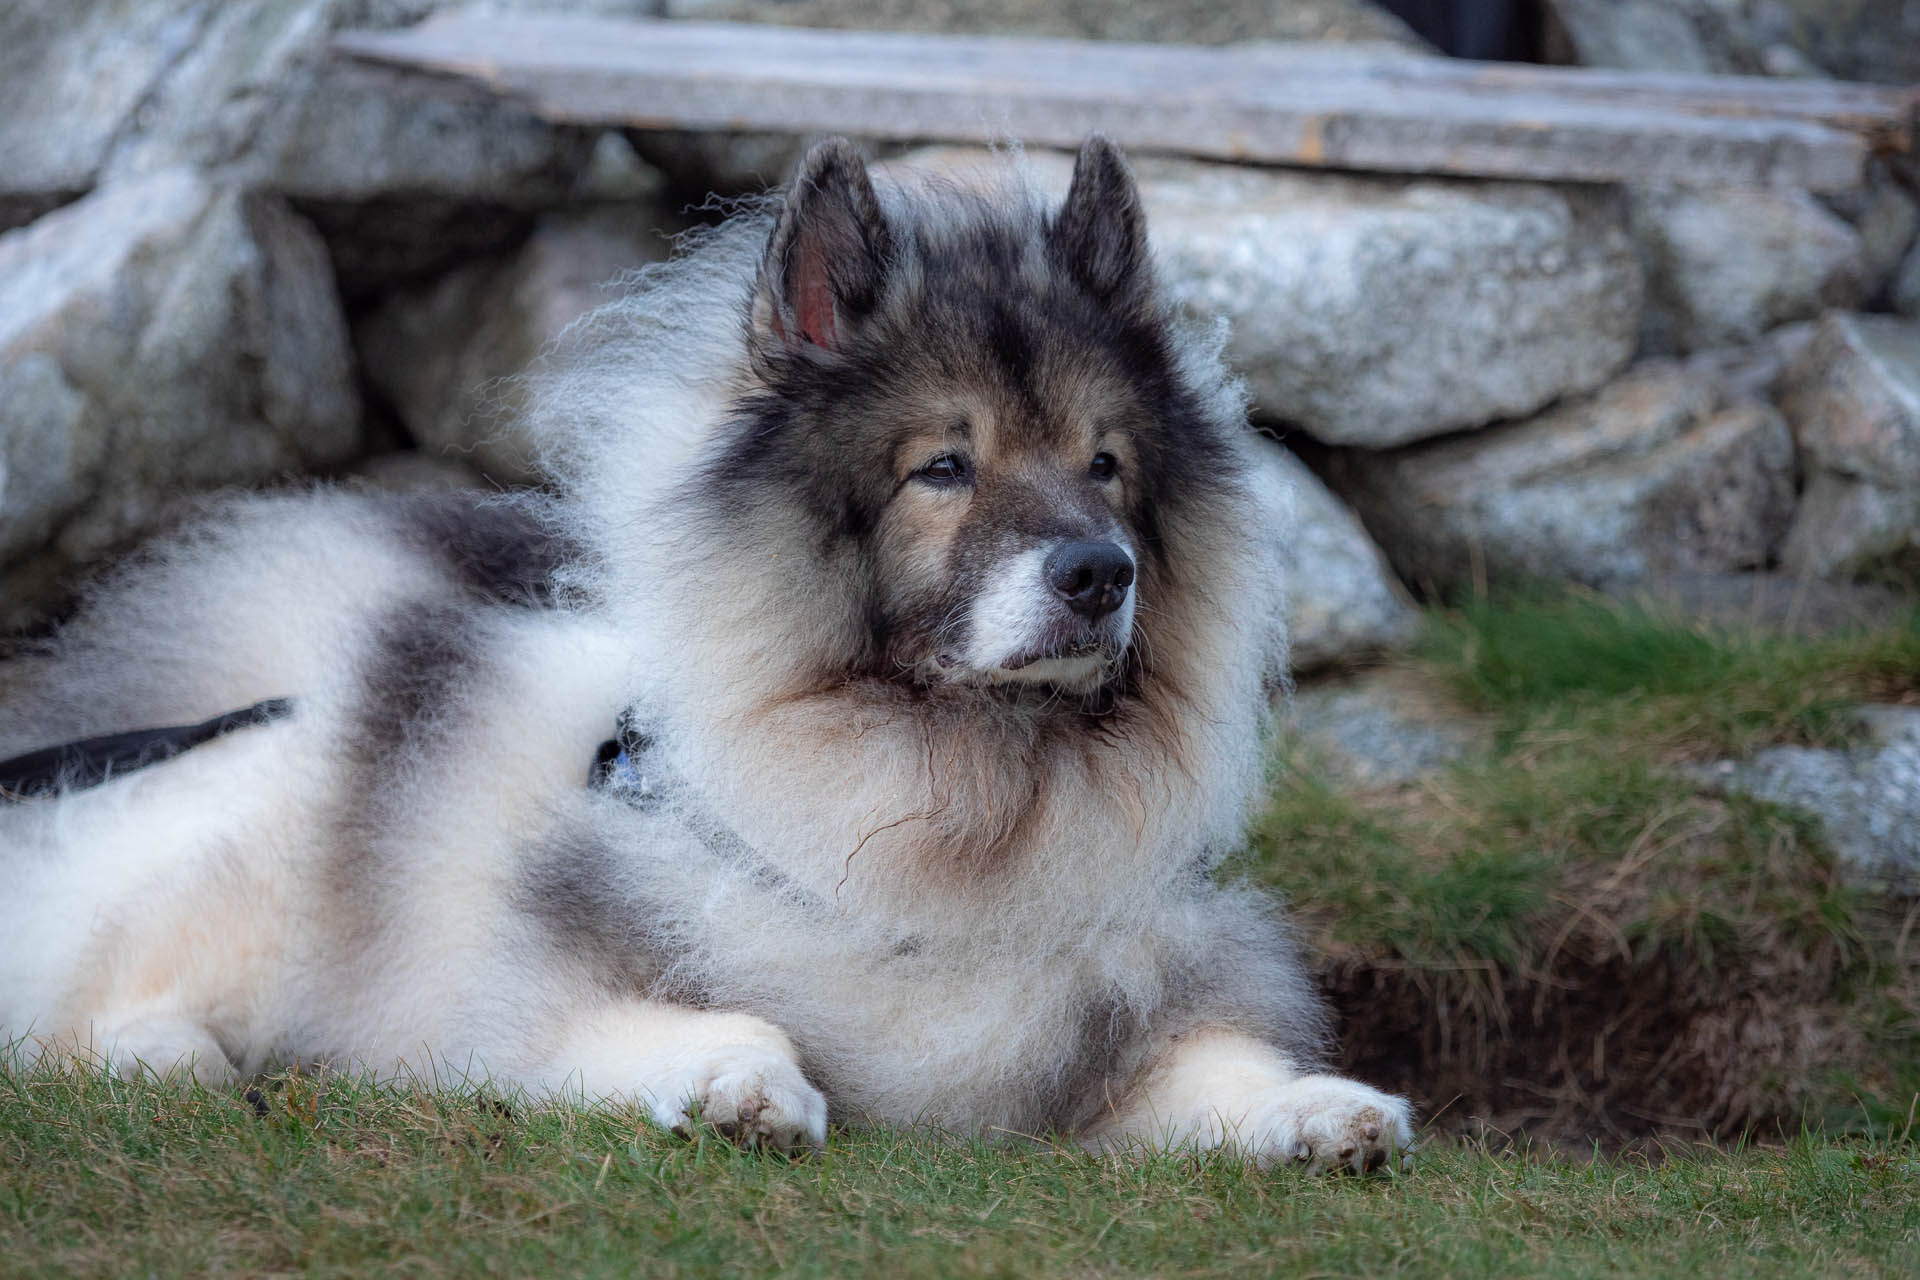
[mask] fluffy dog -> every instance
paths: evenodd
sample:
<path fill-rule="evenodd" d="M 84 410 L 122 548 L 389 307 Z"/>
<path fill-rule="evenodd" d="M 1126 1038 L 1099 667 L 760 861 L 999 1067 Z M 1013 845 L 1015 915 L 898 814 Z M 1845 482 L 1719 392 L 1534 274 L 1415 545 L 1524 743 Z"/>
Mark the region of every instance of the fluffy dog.
<path fill-rule="evenodd" d="M 59 1053 L 218 1082 L 291 1060 L 486 1078 L 542 1093 L 639 1101 L 668 1127 L 706 1120 L 743 1141 L 787 1148 L 822 1142 L 828 1116 L 1074 1137 L 1093 1146 L 1231 1145 L 1258 1161 L 1370 1169 L 1410 1144 L 1406 1103 L 1322 1070 L 1323 1013 L 1271 903 L 1216 876 L 1259 798 L 1270 693 L 1284 677 L 1281 570 L 1238 390 L 1213 334 L 1176 316 L 1157 289 L 1135 182 L 1117 149 L 1097 138 L 1082 148 L 1064 204 L 1051 209 L 1012 178 L 975 187 L 870 173 L 846 142 L 816 147 L 784 197 L 739 213 L 573 330 L 537 381 L 535 419 L 563 497 L 483 501 L 323 492 L 230 500 L 104 580 L 64 631 L 0 668 L 0 755 L 285 701 L 195 748 L 90 785 L 71 767 L 0 809 L 0 1027 L 24 1062 Z"/>

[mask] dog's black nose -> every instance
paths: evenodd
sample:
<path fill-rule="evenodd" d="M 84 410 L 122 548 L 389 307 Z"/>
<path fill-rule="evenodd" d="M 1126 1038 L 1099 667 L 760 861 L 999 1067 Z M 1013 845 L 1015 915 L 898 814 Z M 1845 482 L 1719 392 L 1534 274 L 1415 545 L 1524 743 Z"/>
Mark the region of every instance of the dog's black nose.
<path fill-rule="evenodd" d="M 1123 602 L 1134 579 L 1134 562 L 1125 550 L 1111 541 L 1073 541 L 1058 544 L 1048 555 L 1042 567 L 1046 580 L 1073 611 L 1092 621 L 1113 612 Z"/>

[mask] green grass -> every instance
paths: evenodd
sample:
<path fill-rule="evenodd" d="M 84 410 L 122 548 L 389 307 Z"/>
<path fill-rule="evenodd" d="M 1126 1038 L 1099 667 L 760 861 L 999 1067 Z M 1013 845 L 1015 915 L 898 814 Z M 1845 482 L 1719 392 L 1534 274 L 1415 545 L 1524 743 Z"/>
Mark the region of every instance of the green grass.
<path fill-rule="evenodd" d="M 1758 632 L 1677 625 L 1632 605 L 1579 595 L 1540 595 L 1501 602 L 1479 601 L 1433 619 L 1423 652 L 1431 668 L 1470 708 L 1494 714 L 1505 737 L 1561 725 L 1587 738 L 1633 744 L 1641 755 L 1662 751 L 1692 756 L 1739 753 L 1772 741 L 1831 746 L 1847 739 L 1851 707 L 1865 700 L 1897 701 L 1920 693 L 1920 609 L 1899 626 L 1874 631 L 1852 630 L 1815 641 Z"/>
<path fill-rule="evenodd" d="M 265 1115 L 232 1094 L 134 1085 L 74 1071 L 0 1082 L 0 1274 L 525 1274 L 1011 1276 L 1326 1274 L 1741 1275 L 1913 1274 L 1920 1258 L 1920 1152 L 1911 1141 L 1797 1141 L 1777 1147 L 1596 1158 L 1440 1143 L 1401 1176 L 1315 1181 L 1210 1157 L 1105 1160 L 1051 1147 L 943 1143 L 923 1133 L 838 1131 L 825 1154 L 793 1161 L 738 1151 L 713 1137 L 684 1143 L 641 1127 L 634 1116 L 506 1107 L 482 1097 L 420 1094 L 310 1077 L 279 1077 L 264 1093 Z"/>
<path fill-rule="evenodd" d="M 631 1114 L 554 1110 L 294 1074 L 272 1078 L 254 1095 L 128 1084 L 75 1070 L 0 1079 L 0 1275 L 189 1274 L 1106 1275 L 1920 1275 L 1920 927 L 1906 905 L 1849 889 L 1808 820 L 1759 804 L 1700 796 L 1673 766 L 1779 742 L 1845 743 L 1855 701 L 1920 698 L 1920 624 L 1811 642 L 1682 629 L 1640 612 L 1575 597 L 1477 605 L 1434 617 L 1428 644 L 1403 673 L 1489 728 L 1487 751 L 1420 786 L 1358 795 L 1341 791 L 1298 752 L 1286 756 L 1254 845 L 1251 873 L 1290 895 L 1343 1011 L 1358 1065 L 1374 1081 L 1415 1091 L 1435 1120 L 1410 1171 L 1391 1177 L 1318 1181 L 1193 1154 L 1113 1161 L 1032 1143 L 989 1146 L 875 1128 L 836 1131 L 826 1153 L 795 1162 L 657 1134 Z M 1487 1143 L 1467 1115 L 1531 1125 L 1537 1134 L 1599 1134 L 1607 1144 Z M 1676 1120 L 1720 1133 L 1719 1148 L 1644 1135 Z"/>
<path fill-rule="evenodd" d="M 1410 1019 L 1422 1002 L 1452 1011 L 1446 1036 L 1424 1041 L 1384 1020 L 1370 1031 L 1399 1037 L 1424 1059 L 1403 1085 L 1455 1073 L 1449 1084 L 1473 1111 L 1503 1106 L 1498 1079 L 1553 1085 L 1579 1098 L 1549 1117 L 1560 1130 L 1644 1132 L 1648 1125 L 1620 1112 L 1658 1091 L 1677 1115 L 1727 1136 L 1754 1124 L 1881 1128 L 1897 1122 L 1920 1089 L 1920 938 L 1912 905 L 1851 887 L 1807 818 L 1752 801 L 1704 796 L 1678 767 L 1778 743 L 1844 746 L 1855 732 L 1851 709 L 1863 700 L 1920 700 L 1920 613 L 1900 627 L 1808 640 L 1681 627 L 1634 608 L 1576 595 L 1478 603 L 1432 618 L 1426 646 L 1405 672 L 1439 703 L 1487 725 L 1489 748 L 1419 786 L 1359 795 L 1340 789 L 1303 750 L 1286 755 L 1254 843 L 1254 875 L 1284 892 L 1354 999 L 1376 1002 L 1383 983 Z M 1780 1034 L 1743 1040 L 1724 1025 L 1735 1019 L 1780 1024 Z M 1662 1045 L 1693 1036 L 1703 1047 L 1677 1067 Z M 1362 1045 L 1355 1062 L 1395 1065 Z"/>

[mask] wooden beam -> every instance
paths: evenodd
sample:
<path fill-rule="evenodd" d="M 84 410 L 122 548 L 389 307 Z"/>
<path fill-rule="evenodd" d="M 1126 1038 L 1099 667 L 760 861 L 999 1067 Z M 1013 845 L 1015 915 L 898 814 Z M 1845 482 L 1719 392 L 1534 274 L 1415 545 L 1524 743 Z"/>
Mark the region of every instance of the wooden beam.
<path fill-rule="evenodd" d="M 1916 91 L 1824 82 L 1645 74 L 1470 63 L 1338 46 L 1247 45 L 1211 48 L 1065 40 L 816 30 L 761 25 L 476 14 L 449 10 L 407 30 L 343 32 L 334 45 L 348 55 L 478 81 L 557 122 L 635 127 L 813 132 L 977 142 L 1010 137 L 1038 145 L 1072 146 L 1097 129 L 1133 149 L 1245 161 L 1360 170 L 1582 181 L 1843 189 L 1860 184 L 1869 151 L 1912 145 Z"/>

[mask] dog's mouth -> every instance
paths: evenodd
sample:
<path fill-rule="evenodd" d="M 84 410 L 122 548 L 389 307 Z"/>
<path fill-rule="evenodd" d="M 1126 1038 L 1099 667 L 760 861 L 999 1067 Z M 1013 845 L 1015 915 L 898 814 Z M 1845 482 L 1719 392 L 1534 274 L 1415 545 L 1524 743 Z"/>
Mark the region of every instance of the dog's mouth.
<path fill-rule="evenodd" d="M 1049 656 L 1023 660 L 1020 666 L 1004 665 L 986 672 L 989 683 L 1005 685 L 1043 685 L 1067 690 L 1090 691 L 1100 686 L 1106 667 L 1104 655 L 1097 651 L 1086 651 L 1070 656 Z"/>
<path fill-rule="evenodd" d="M 1039 645 L 1019 652 L 991 666 L 973 667 L 956 654 L 942 653 L 935 663 L 946 675 L 985 681 L 990 684 L 1048 686 L 1071 690 L 1090 691 L 1102 683 L 1113 667 L 1114 655 L 1106 645 L 1092 639 L 1077 639 L 1071 642 Z"/>
<path fill-rule="evenodd" d="M 1009 681 L 1045 681 L 1065 673 L 1084 678 L 1098 674 L 1107 664 L 1109 656 L 1104 647 L 1094 641 L 1037 648 L 1017 654 L 983 671 L 988 678 Z M 953 653 L 941 653 L 936 659 L 936 666 L 944 672 L 958 672 L 965 669 L 962 659 Z"/>
<path fill-rule="evenodd" d="M 1003 661 L 996 670 L 1007 673 L 1021 672 L 1043 663 L 1078 664 L 1084 661 L 1097 666 L 1104 658 L 1103 649 L 1092 640 L 1034 649 Z"/>
<path fill-rule="evenodd" d="M 1116 672 L 1131 641 L 1135 611 L 1134 562 L 1131 552 L 1117 540 L 1062 540 L 1026 549 L 1007 557 L 983 578 L 967 606 L 948 615 L 951 626 L 943 625 L 935 664 L 942 679 L 1003 685 L 1037 685 L 1070 692 L 1093 692 Z"/>

